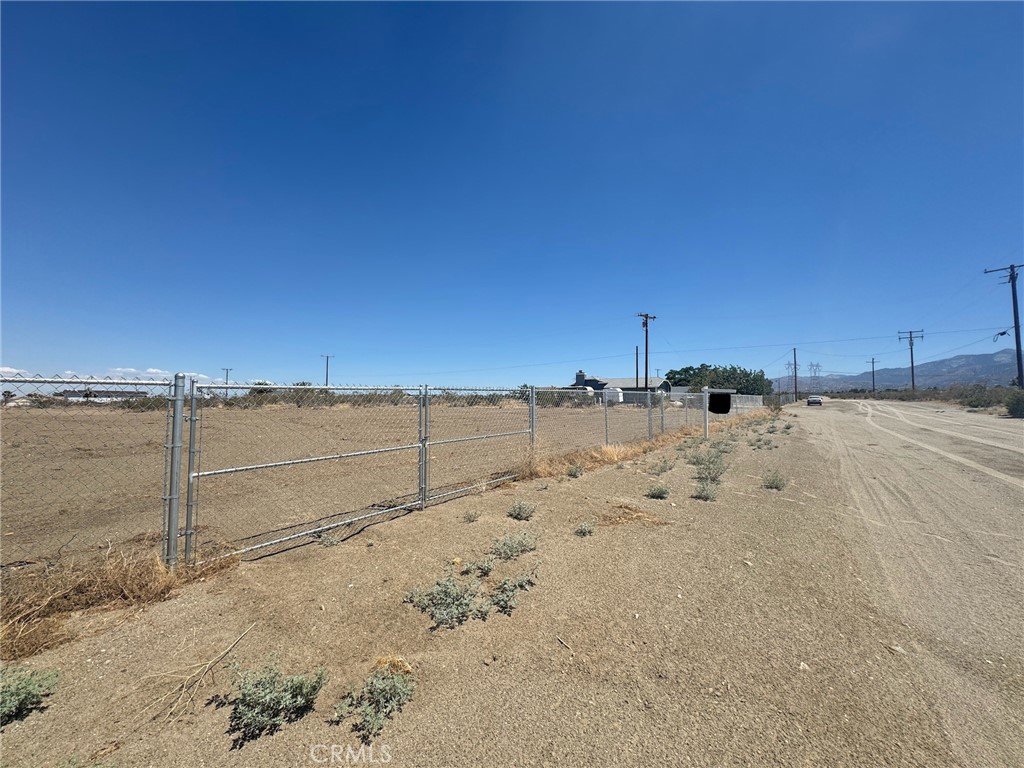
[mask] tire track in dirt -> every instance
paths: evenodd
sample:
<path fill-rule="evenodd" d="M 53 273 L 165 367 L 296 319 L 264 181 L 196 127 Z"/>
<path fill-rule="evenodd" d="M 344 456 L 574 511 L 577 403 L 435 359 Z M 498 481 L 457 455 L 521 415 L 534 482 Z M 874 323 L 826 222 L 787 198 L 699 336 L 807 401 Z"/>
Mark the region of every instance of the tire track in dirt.
<path fill-rule="evenodd" d="M 914 658 L 919 687 L 934 697 L 958 757 L 964 765 L 1016 765 L 1024 751 L 1024 714 L 1021 704 L 1024 687 L 1024 648 L 1019 631 L 1024 621 L 1024 600 L 1020 511 L 1024 506 L 1021 480 L 929 443 L 929 431 L 895 415 L 891 417 L 908 431 L 888 429 L 874 422 L 879 411 L 868 404 L 837 404 L 826 411 L 807 415 L 802 422 L 832 467 L 838 471 L 867 526 L 844 514 L 845 529 L 883 612 L 893 615 L 913 630 L 914 643 L 908 650 Z M 988 446 L 996 461 L 1002 452 L 1000 446 Z"/>
<path fill-rule="evenodd" d="M 1019 448 L 969 435 L 962 431 L 955 432 L 910 421 L 903 412 L 896 408 L 889 406 L 874 405 L 866 403 L 860 403 L 869 413 L 870 424 L 874 415 L 890 416 L 895 418 L 899 421 L 913 427 L 954 437 L 960 440 L 965 440 L 1002 450 L 1010 451 L 1019 454 L 1024 458 L 1024 446 Z"/>
<path fill-rule="evenodd" d="M 1010 476 L 961 456 L 945 451 L 934 446 L 881 426 L 874 421 L 874 416 L 878 414 L 871 405 L 862 402 L 857 404 L 860 410 L 867 411 L 867 423 L 876 429 L 948 459 L 962 464 L 1019 488 L 1024 487 L 1024 481 Z M 915 426 L 904 418 L 903 422 L 911 426 Z M 1000 448 L 1003 447 L 991 443 L 992 447 Z"/>

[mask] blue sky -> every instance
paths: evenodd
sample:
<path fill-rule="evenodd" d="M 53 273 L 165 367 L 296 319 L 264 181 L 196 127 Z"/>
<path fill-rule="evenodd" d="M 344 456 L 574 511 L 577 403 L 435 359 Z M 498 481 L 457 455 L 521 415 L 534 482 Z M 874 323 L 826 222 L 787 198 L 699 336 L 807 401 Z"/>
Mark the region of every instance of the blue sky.
<path fill-rule="evenodd" d="M 982 270 L 1024 261 L 1024 5 L 1017 3 L 498 4 L 186 3 L 2 4 L 2 366 L 44 375 L 181 371 L 232 380 L 321 381 L 328 353 L 333 384 L 565 385 L 579 367 L 597 376 L 632 376 L 635 344 L 644 345 L 639 312 L 651 312 L 651 372 L 704 363 L 742 365 L 780 377 L 795 345 L 802 365 L 817 361 L 826 373 L 908 365 L 898 331 L 924 329 L 916 361 L 1002 349 L 1013 343 L 991 337 L 1012 324 L 1009 287 Z"/>

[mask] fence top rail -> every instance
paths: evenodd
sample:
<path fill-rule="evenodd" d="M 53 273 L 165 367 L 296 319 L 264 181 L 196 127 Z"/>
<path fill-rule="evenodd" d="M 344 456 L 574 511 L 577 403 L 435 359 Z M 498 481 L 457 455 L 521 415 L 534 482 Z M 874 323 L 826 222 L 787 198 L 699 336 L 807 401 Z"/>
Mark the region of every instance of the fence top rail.
<path fill-rule="evenodd" d="M 394 385 L 288 385 L 259 381 L 247 383 L 211 383 L 197 384 L 195 389 L 219 392 L 226 390 L 248 390 L 255 389 L 270 392 L 297 391 L 355 393 L 363 392 L 372 393 L 401 391 L 410 394 L 417 394 L 426 389 L 433 395 L 456 394 L 501 393 L 505 394 L 522 392 L 522 387 L 456 387 L 425 385 L 410 386 Z"/>
<path fill-rule="evenodd" d="M 161 380 L 147 379 L 143 380 L 133 379 L 105 378 L 73 378 L 18 376 L 0 376 L 0 384 L 61 384 L 84 385 L 123 386 L 143 386 L 156 387 L 160 386 L 167 387 L 173 385 L 173 380 Z"/>
<path fill-rule="evenodd" d="M 390 393 L 398 391 L 411 395 L 418 395 L 421 391 L 421 387 L 411 387 L 395 385 L 376 386 L 312 385 L 284 385 L 260 381 L 246 383 L 223 383 L 197 384 L 196 391 L 205 391 L 222 392 L 226 390 L 257 390 L 268 393 L 294 391 L 352 393 Z"/>

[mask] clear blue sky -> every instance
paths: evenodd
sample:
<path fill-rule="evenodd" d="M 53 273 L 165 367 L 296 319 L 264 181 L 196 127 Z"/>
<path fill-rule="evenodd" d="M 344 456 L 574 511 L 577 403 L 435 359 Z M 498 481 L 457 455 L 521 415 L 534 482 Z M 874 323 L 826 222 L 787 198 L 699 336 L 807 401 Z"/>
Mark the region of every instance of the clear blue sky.
<path fill-rule="evenodd" d="M 652 312 L 651 372 L 706 362 L 761 369 L 776 378 L 796 345 L 802 366 L 817 361 L 826 373 L 908 365 L 898 331 L 924 329 L 916 360 L 995 351 L 1013 344 L 991 335 L 1012 325 L 1009 288 L 981 270 L 1024 262 L 1024 7 L 1021 3 L 551 4 L 118 3 L 114 4 L 2 3 L 2 366 L 38 374 L 180 371 L 233 380 L 320 381 L 330 353 L 332 383 L 470 385 L 567 384 L 578 367 L 598 376 L 631 376 L 642 331 L 636 312 Z"/>

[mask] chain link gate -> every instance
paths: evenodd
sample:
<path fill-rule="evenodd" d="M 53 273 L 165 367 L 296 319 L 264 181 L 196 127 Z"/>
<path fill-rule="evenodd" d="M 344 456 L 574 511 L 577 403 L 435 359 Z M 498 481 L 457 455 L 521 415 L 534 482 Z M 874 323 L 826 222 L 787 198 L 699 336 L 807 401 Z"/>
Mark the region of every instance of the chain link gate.
<path fill-rule="evenodd" d="M 529 458 L 532 419 L 529 390 L 510 389 L 325 387 L 228 384 L 192 386 L 184 539 L 186 562 L 226 553 L 241 554 L 307 542 L 342 527 L 379 521 L 517 477 Z"/>

